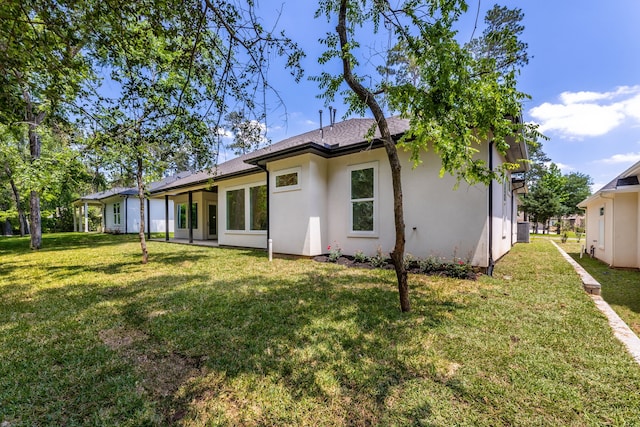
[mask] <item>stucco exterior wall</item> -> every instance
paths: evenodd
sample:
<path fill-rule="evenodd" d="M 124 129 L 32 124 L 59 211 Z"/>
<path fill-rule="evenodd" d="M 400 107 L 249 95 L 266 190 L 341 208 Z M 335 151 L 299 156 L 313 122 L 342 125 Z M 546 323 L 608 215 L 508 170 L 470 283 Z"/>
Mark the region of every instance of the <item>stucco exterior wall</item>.
<path fill-rule="evenodd" d="M 406 251 L 416 257 L 438 256 L 450 259 L 454 257 L 471 260 L 474 265 L 488 266 L 488 199 L 486 186 L 461 183 L 458 189 L 454 191 L 455 179 L 449 175 L 439 178 L 440 160 L 433 152 L 422 153 L 423 163 L 413 170 L 408 153 L 400 152 L 402 164 L 406 247 Z M 328 210 L 328 244 L 340 246 L 345 254 L 352 254 L 360 250 L 369 255 L 375 254 L 378 247 L 385 253 L 389 253 L 395 244 L 395 231 L 393 209 L 393 193 L 390 168 L 384 149 L 377 149 L 332 159 L 328 165 L 329 191 Z M 377 164 L 378 178 L 377 184 L 375 234 L 367 237 L 353 235 L 350 231 L 350 182 L 349 167 L 361 164 Z M 495 259 L 507 252 L 511 246 L 511 225 L 507 229 L 503 240 L 502 217 L 502 184 L 494 185 L 494 204 L 500 208 L 494 210 L 494 229 Z M 511 200 L 507 198 L 507 217 L 511 217 Z M 478 155 L 486 156 L 486 150 Z"/>
<path fill-rule="evenodd" d="M 247 188 L 251 186 L 266 185 L 266 173 L 263 172 L 255 174 L 231 179 L 218 182 L 218 242 L 221 245 L 256 248 L 267 248 L 267 231 L 258 231 L 248 230 L 249 210 L 249 205 L 248 200 L 245 204 L 245 230 L 227 230 L 227 191 L 243 187 Z"/>
<path fill-rule="evenodd" d="M 269 163 L 268 167 L 270 174 L 270 236 L 273 241 L 273 249 L 275 253 L 295 254 L 309 256 L 314 256 L 326 252 L 327 240 L 327 160 L 312 154 L 306 154 Z M 298 185 L 290 188 L 276 188 L 276 175 L 284 173 L 297 173 L 299 181 Z"/>
<path fill-rule="evenodd" d="M 134 196 L 117 196 L 104 201 L 103 209 L 105 232 L 134 233 L 139 233 L 140 215 L 140 202 L 138 198 Z M 149 199 L 149 217 L 145 211 L 145 223 L 148 217 L 151 228 L 151 232 L 164 232 L 166 227 L 165 216 L 165 204 L 164 200 L 154 199 Z M 173 231 L 173 202 L 169 200 L 169 232 Z M 120 202 L 120 224 L 115 224 L 114 206 Z M 147 209 L 147 203 L 145 200 L 145 209 Z M 145 225 L 145 230 L 148 230 L 148 225 Z"/>
<path fill-rule="evenodd" d="M 593 245 L 595 257 L 608 264 L 612 264 L 613 247 L 612 243 L 613 229 L 613 203 L 612 199 L 597 197 L 587 205 L 586 216 L 586 234 L 585 245 L 588 253 Z"/>
<path fill-rule="evenodd" d="M 614 257 L 612 265 L 615 267 L 630 267 L 637 268 L 638 248 L 638 193 L 619 193 L 615 195 L 614 203 L 615 203 L 613 215 L 613 242 L 614 246 L 613 251 Z"/>

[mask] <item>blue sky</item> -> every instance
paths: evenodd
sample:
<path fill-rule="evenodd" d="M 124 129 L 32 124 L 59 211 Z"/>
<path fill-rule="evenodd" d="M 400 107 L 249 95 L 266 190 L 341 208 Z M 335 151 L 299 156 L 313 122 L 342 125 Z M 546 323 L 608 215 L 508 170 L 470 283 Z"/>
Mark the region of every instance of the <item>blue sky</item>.
<path fill-rule="evenodd" d="M 529 45 L 530 62 L 522 71 L 519 81 L 520 89 L 533 97 L 523 105 L 525 120 L 539 123 L 542 131 L 551 140 L 543 142 L 543 149 L 565 173 L 576 171 L 591 175 L 595 191 L 640 159 L 640 0 L 618 0 L 607 2 L 599 0 L 541 0 L 513 1 L 503 0 L 499 4 L 522 9 L 525 15 L 523 40 Z M 267 116 L 268 136 L 273 142 L 319 127 L 319 109 L 324 109 L 324 124 L 328 121 L 328 110 L 316 96 L 319 92 L 317 84 L 306 78 L 321 71 L 316 59 L 324 49 L 317 40 L 333 28 L 323 18 L 313 19 L 316 2 L 285 0 L 263 0 L 259 3 L 267 26 L 272 25 L 276 10 L 282 10 L 277 24 L 303 47 L 307 54 L 304 64 L 307 76 L 297 85 L 276 62 L 269 72 L 272 83 L 278 90 L 285 106 L 276 108 L 273 102 Z M 461 20 L 459 28 L 461 40 L 468 40 L 473 29 L 478 2 L 471 0 L 468 14 Z M 363 41 L 363 62 L 385 49 L 387 36 L 377 39 Z M 476 36 L 482 32 L 484 12 L 497 2 L 480 0 L 480 16 Z M 338 101 L 333 103 L 340 118 L 347 109 Z M 338 70 L 338 62 L 323 66 L 329 71 Z"/>

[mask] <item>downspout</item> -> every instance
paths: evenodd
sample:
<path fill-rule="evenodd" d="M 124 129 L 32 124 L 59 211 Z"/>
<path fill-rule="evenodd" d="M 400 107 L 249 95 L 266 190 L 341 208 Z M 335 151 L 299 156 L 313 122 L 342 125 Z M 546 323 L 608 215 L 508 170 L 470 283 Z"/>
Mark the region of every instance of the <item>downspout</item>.
<path fill-rule="evenodd" d="M 511 183 L 511 210 L 510 214 L 511 220 L 510 219 L 511 227 L 510 246 L 513 247 L 514 245 L 513 237 L 514 235 L 514 219 L 516 219 L 516 229 L 517 227 L 517 212 L 514 212 L 514 204 L 515 194 L 516 194 L 513 188 L 513 183 Z"/>
<path fill-rule="evenodd" d="M 494 267 L 493 252 L 493 177 L 489 183 L 488 192 L 488 238 L 488 260 L 487 275 L 492 276 Z M 489 170 L 493 173 L 493 150 L 494 142 L 490 140 L 489 145 L 488 161 L 489 163 Z"/>
<path fill-rule="evenodd" d="M 193 202 L 192 191 L 188 191 L 188 211 L 187 215 L 189 227 L 189 243 L 192 244 L 193 242 L 193 219 L 192 214 L 193 208 L 192 210 Z"/>

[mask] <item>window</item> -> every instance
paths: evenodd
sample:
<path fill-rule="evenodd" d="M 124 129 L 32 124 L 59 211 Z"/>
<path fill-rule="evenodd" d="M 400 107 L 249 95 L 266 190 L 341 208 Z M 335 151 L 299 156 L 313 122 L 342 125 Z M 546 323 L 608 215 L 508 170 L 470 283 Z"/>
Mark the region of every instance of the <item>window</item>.
<path fill-rule="evenodd" d="M 227 226 L 226 229 L 230 231 L 239 231 L 246 232 L 267 230 L 268 222 L 267 199 L 268 196 L 266 184 L 256 185 L 255 184 L 226 191 L 226 209 L 227 217 L 226 222 Z"/>
<path fill-rule="evenodd" d="M 267 230 L 267 196 L 266 185 L 262 185 L 260 186 L 250 187 L 249 191 L 250 197 L 250 230 Z"/>
<path fill-rule="evenodd" d="M 186 229 L 187 227 L 187 218 L 186 214 L 187 210 L 187 205 L 185 204 L 178 204 L 177 207 L 177 227 L 180 229 Z"/>
<path fill-rule="evenodd" d="M 351 231 L 357 233 L 372 234 L 375 230 L 375 212 L 376 177 L 376 165 L 370 164 L 363 167 L 362 166 L 351 168 L 350 172 L 351 188 L 350 196 L 351 200 Z"/>
<path fill-rule="evenodd" d="M 275 187 L 274 191 L 282 191 L 295 190 L 300 188 L 300 167 L 279 171 L 274 173 L 275 181 Z"/>
<path fill-rule="evenodd" d="M 233 190 L 226 192 L 227 228 L 229 230 L 245 230 L 245 188 Z"/>
<path fill-rule="evenodd" d="M 121 204 L 119 203 L 114 203 L 113 208 L 114 225 L 120 225 L 121 223 Z"/>

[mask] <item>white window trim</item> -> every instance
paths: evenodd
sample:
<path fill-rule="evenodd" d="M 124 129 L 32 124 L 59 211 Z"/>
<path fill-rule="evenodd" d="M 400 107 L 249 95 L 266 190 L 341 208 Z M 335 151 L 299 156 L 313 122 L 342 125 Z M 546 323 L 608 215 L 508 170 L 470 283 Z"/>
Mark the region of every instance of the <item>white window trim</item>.
<path fill-rule="evenodd" d="M 379 238 L 379 214 L 378 209 L 379 205 L 378 182 L 379 169 L 378 168 L 378 161 L 351 165 L 347 169 L 348 193 L 348 208 L 349 212 L 348 216 L 349 220 L 347 237 Z M 371 199 L 351 199 L 351 172 L 357 170 L 373 168 L 373 231 L 353 231 L 353 206 L 354 201 L 367 201 Z"/>
<path fill-rule="evenodd" d="M 118 226 L 121 225 L 121 203 L 116 201 L 113 205 L 113 220 L 114 226 Z M 116 211 L 116 206 L 118 207 L 117 212 Z"/>
<path fill-rule="evenodd" d="M 298 167 L 290 168 L 276 171 L 272 172 L 273 178 L 273 186 L 272 193 L 278 193 L 282 192 L 291 191 L 301 190 L 302 186 L 301 185 L 301 168 L 299 165 Z M 277 187 L 276 183 L 278 176 L 286 175 L 292 173 L 296 173 L 298 177 L 298 182 L 296 185 L 292 185 L 280 187 Z"/>
<path fill-rule="evenodd" d="M 266 181 L 259 181 L 240 185 L 232 186 L 224 189 L 225 218 L 224 225 L 224 234 L 229 235 L 266 235 L 268 230 L 250 230 L 250 188 L 254 187 L 265 186 L 267 185 Z M 244 230 L 227 230 L 228 217 L 227 192 L 238 190 L 244 189 L 245 205 L 245 213 Z M 268 193 L 266 197 L 270 197 Z"/>

